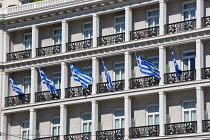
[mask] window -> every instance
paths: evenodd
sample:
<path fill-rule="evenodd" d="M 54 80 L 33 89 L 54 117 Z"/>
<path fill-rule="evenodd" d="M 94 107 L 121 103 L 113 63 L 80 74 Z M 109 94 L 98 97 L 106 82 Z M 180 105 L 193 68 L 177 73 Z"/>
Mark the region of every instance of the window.
<path fill-rule="evenodd" d="M 24 35 L 24 46 L 25 48 L 23 49 L 27 50 L 32 49 L 32 35 L 30 34 L 26 34 L 28 35 Z"/>
<path fill-rule="evenodd" d="M 117 17 L 119 18 L 115 18 L 115 32 L 116 34 L 120 33 L 124 33 L 125 31 L 125 17 Z"/>
<path fill-rule="evenodd" d="M 155 125 L 159 124 L 159 106 L 157 105 L 151 105 L 153 106 L 148 106 L 148 125 Z"/>
<path fill-rule="evenodd" d="M 148 14 L 148 27 L 152 27 L 159 26 L 159 10 L 154 10 L 156 11 L 149 11 Z"/>
<path fill-rule="evenodd" d="M 196 101 L 186 101 L 188 102 L 184 102 L 183 105 L 183 110 L 184 118 L 184 122 L 192 121 L 196 121 Z"/>
<path fill-rule="evenodd" d="M 196 3 L 190 3 L 188 4 L 184 4 L 183 7 L 183 14 L 184 20 L 188 20 L 195 19 L 196 7 Z"/>
<path fill-rule="evenodd" d="M 57 118 L 53 118 L 52 121 L 52 128 L 51 126 L 52 131 L 50 132 L 52 132 L 52 136 L 59 136 L 60 134 L 60 118 L 59 117 Z"/>
<path fill-rule="evenodd" d="M 83 114 L 83 120 L 82 124 L 83 128 L 83 133 L 90 132 L 92 131 L 92 115 L 89 113 L 85 113 L 87 114 Z"/>
<path fill-rule="evenodd" d="M 0 8 L 2 8 L 2 3 L 0 3 Z"/>
<path fill-rule="evenodd" d="M 60 29 L 54 29 L 53 39 L 54 41 L 54 45 L 56 45 L 61 44 L 62 40 L 62 30 Z"/>
<path fill-rule="evenodd" d="M 21 4 L 25 4 L 29 3 L 29 0 L 21 0 Z"/>
<path fill-rule="evenodd" d="M 124 78 L 125 72 L 124 63 L 116 63 L 115 66 L 115 80 L 123 80 Z"/>
<path fill-rule="evenodd" d="M 91 39 L 92 37 L 92 30 L 93 26 L 92 28 L 92 23 L 87 23 L 89 24 L 84 24 L 84 39 Z"/>
<path fill-rule="evenodd" d="M 195 52 L 193 51 L 191 52 L 187 52 L 183 53 L 183 70 L 194 70 L 195 68 Z"/>
<path fill-rule="evenodd" d="M 31 92 L 31 77 L 27 77 L 23 78 L 23 79 L 24 93 L 27 94 Z"/>
<path fill-rule="evenodd" d="M 122 109 L 118 110 L 115 110 L 115 120 L 114 118 L 115 122 L 115 129 L 125 128 L 124 127 L 124 110 Z"/>
<path fill-rule="evenodd" d="M 83 68 L 83 72 L 87 75 L 91 77 L 92 77 L 92 68 L 90 67 L 88 68 Z"/>
<path fill-rule="evenodd" d="M 57 72 L 59 73 L 53 73 L 53 79 L 52 77 L 54 85 L 56 89 L 60 89 L 61 87 L 61 73 Z"/>
<path fill-rule="evenodd" d="M 146 59 L 148 60 L 157 67 L 158 70 L 159 68 L 159 57 L 154 57 Z"/>
<path fill-rule="evenodd" d="M 30 131 L 29 125 L 29 121 L 26 121 L 22 123 L 21 134 L 22 140 L 29 140 L 29 129 Z"/>

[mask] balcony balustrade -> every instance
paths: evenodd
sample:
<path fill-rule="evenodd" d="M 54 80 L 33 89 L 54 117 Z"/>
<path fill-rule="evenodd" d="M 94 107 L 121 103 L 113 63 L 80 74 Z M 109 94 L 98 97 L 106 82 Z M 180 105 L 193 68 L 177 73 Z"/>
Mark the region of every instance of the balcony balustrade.
<path fill-rule="evenodd" d="M 104 46 L 114 44 L 121 43 L 125 41 L 125 33 L 120 33 L 118 34 L 108 35 L 106 36 L 98 37 L 97 41 L 98 39 L 98 46 Z"/>
<path fill-rule="evenodd" d="M 180 75 L 179 78 L 176 78 L 176 72 L 170 73 L 168 73 L 164 74 L 165 81 L 164 79 L 165 84 L 175 83 L 180 82 L 192 81 L 196 79 L 196 70 L 186 70 L 188 71 L 183 71 L 178 74 Z"/>
<path fill-rule="evenodd" d="M 191 133 L 196 133 L 197 131 L 197 121 L 193 121 L 191 122 L 183 122 L 177 123 L 165 124 L 165 134 L 168 135 L 180 134 Z"/>
<path fill-rule="evenodd" d="M 66 49 L 68 52 L 71 51 L 75 51 L 80 50 L 87 49 L 92 47 L 92 39 L 88 39 L 84 40 L 81 40 L 79 41 L 66 43 Z"/>
<path fill-rule="evenodd" d="M 50 137 L 38 138 L 32 140 L 60 140 L 59 136 L 52 136 L 54 137 Z"/>
<path fill-rule="evenodd" d="M 64 136 L 64 140 L 91 140 L 91 132 L 88 132 L 86 133 L 73 134 L 67 135 Z"/>
<path fill-rule="evenodd" d="M 193 20 L 188 20 L 180 22 L 179 22 L 168 24 L 165 25 L 165 30 L 167 31 L 164 31 L 168 34 L 176 33 L 185 31 L 190 30 L 196 29 L 196 19 L 191 19 Z"/>
<path fill-rule="evenodd" d="M 26 59 L 31 58 L 31 49 L 29 50 L 27 50 L 15 52 L 7 53 L 7 61 L 13 61 Z"/>
<path fill-rule="evenodd" d="M 108 87 L 108 83 L 106 82 L 102 83 L 98 83 L 97 86 L 97 93 L 103 93 L 110 92 Z M 117 91 L 124 90 L 124 80 L 119 80 L 117 81 L 112 81 L 113 83 L 113 91 Z"/>
<path fill-rule="evenodd" d="M 202 20 L 203 27 L 210 27 L 210 16 L 206 17 L 203 17 Z"/>
<path fill-rule="evenodd" d="M 91 95 L 92 91 L 92 85 L 90 85 L 86 88 L 81 86 L 72 87 L 68 88 L 65 89 L 65 97 L 68 98 L 76 97 L 83 96 Z"/>
<path fill-rule="evenodd" d="M 36 51 L 37 54 L 35 55 L 40 56 L 45 56 L 57 54 L 61 53 L 61 44 L 57 44 L 59 45 L 56 45 L 44 47 L 37 48 Z"/>
<path fill-rule="evenodd" d="M 143 29 L 132 31 L 130 33 L 130 39 L 133 40 L 144 39 L 145 38 L 157 36 L 159 35 L 159 27 L 157 26 L 155 27 L 154 27 Z"/>
<path fill-rule="evenodd" d="M 58 93 L 59 94 L 51 94 L 50 91 L 46 91 L 38 92 L 35 93 L 35 101 L 38 102 L 47 101 L 60 99 L 60 95 L 61 91 L 59 88 Z"/>
<path fill-rule="evenodd" d="M 202 123 L 203 128 L 203 132 L 210 132 L 210 120 L 203 120 Z"/>
<path fill-rule="evenodd" d="M 11 106 L 20 105 L 25 104 L 29 104 L 30 102 L 30 94 L 26 94 L 22 95 L 18 95 L 14 96 L 5 97 L 5 105 L 6 107 Z"/>
<path fill-rule="evenodd" d="M 206 67 L 208 68 L 203 68 L 201 69 L 202 73 L 202 79 L 209 79 L 210 77 L 210 67 Z"/>
<path fill-rule="evenodd" d="M 145 76 L 147 77 L 132 78 L 129 80 L 130 84 L 130 89 L 140 88 L 152 86 L 159 85 L 159 80 L 158 80 L 153 76 Z"/>
<path fill-rule="evenodd" d="M 130 138 L 135 138 L 148 137 L 159 136 L 159 125 L 152 125 L 150 126 L 146 126 L 136 127 L 132 127 L 128 130 L 130 130 Z"/>
<path fill-rule="evenodd" d="M 96 133 L 96 140 L 123 140 L 124 138 L 124 129 L 114 129 L 112 130 L 97 131 Z"/>

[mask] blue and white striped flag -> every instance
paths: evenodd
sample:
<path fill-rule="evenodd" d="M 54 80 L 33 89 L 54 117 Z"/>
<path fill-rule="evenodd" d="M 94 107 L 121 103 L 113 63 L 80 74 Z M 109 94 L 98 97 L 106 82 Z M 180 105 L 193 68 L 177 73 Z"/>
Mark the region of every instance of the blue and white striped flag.
<path fill-rule="evenodd" d="M 172 57 L 174 64 L 174 66 L 176 74 L 176 78 L 179 78 L 180 75 L 179 74 L 181 71 L 176 61 L 172 48 L 171 49 Z"/>
<path fill-rule="evenodd" d="M 24 94 L 20 88 L 18 88 L 17 84 L 13 81 L 11 77 L 8 75 L 9 80 L 11 84 L 13 91 L 19 94 L 19 95 L 23 95 Z"/>
<path fill-rule="evenodd" d="M 52 83 L 42 70 L 39 68 L 38 67 L 40 75 L 42 83 L 43 83 L 44 85 L 45 83 L 48 88 L 51 94 L 58 94 L 58 92 L 54 85 Z"/>
<path fill-rule="evenodd" d="M 102 58 L 102 62 L 104 69 L 105 76 L 108 84 L 109 91 L 113 91 L 113 84 L 110 76 L 104 63 L 103 59 Z"/>
<path fill-rule="evenodd" d="M 155 65 L 153 64 L 149 61 L 141 57 L 136 54 L 136 58 L 138 66 L 140 70 L 140 72 L 144 73 L 142 74 L 146 74 L 152 76 L 153 76 L 157 79 L 160 79 L 160 73 Z"/>
<path fill-rule="evenodd" d="M 71 71 L 75 81 L 76 81 L 80 82 L 82 87 L 88 87 L 88 83 L 89 85 L 92 80 L 93 82 L 93 78 L 85 74 L 75 67 L 70 63 L 70 65 Z"/>

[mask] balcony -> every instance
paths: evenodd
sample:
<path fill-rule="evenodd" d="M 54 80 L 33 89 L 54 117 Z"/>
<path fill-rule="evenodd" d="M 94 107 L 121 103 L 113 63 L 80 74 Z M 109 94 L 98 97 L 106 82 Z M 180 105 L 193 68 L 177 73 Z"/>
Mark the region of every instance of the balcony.
<path fill-rule="evenodd" d="M 86 88 L 81 86 L 66 88 L 65 91 L 65 97 L 68 98 L 77 97 L 91 95 L 92 91 L 92 85 L 90 85 Z"/>
<path fill-rule="evenodd" d="M 32 140 L 60 140 L 59 136 L 52 136 L 54 137 L 50 137 L 38 138 Z"/>
<path fill-rule="evenodd" d="M 57 45 L 49 46 L 45 47 L 41 47 L 36 49 L 36 55 L 39 56 L 47 56 L 61 53 L 61 44 Z"/>
<path fill-rule="evenodd" d="M 168 73 L 164 74 L 165 81 L 164 79 L 165 84 L 177 83 L 179 82 L 194 81 L 196 78 L 196 70 L 186 70 L 188 71 L 183 71 L 178 74 L 180 75 L 179 78 L 176 78 L 176 72 L 170 73 Z"/>
<path fill-rule="evenodd" d="M 109 35 L 106 36 L 98 37 L 97 42 L 98 40 L 98 46 L 105 46 L 115 44 L 121 43 L 125 41 L 125 33 L 121 33 L 117 34 Z"/>
<path fill-rule="evenodd" d="M 89 133 L 83 133 L 75 134 L 65 135 L 64 138 L 66 140 L 91 140 L 91 132 L 87 132 Z"/>
<path fill-rule="evenodd" d="M 128 130 L 130 130 L 130 138 L 135 138 L 148 137 L 159 136 L 159 125 L 152 125 L 150 126 L 146 126 L 136 127 L 132 127 Z"/>
<path fill-rule="evenodd" d="M 202 124 L 203 128 L 203 132 L 210 132 L 210 120 L 203 120 L 202 122 L 203 126 Z"/>
<path fill-rule="evenodd" d="M 141 88 L 146 87 L 159 85 L 159 80 L 158 80 L 153 76 L 145 76 L 147 77 L 132 78 L 129 80 L 130 84 L 130 89 Z"/>
<path fill-rule="evenodd" d="M 103 93 L 110 92 L 108 87 L 108 83 L 106 82 L 102 83 L 98 83 L 97 86 L 97 93 Z M 117 91 L 124 90 L 124 80 L 119 80 L 117 81 L 112 81 L 113 83 L 113 91 Z"/>
<path fill-rule="evenodd" d="M 201 69 L 202 73 L 202 79 L 209 79 L 210 77 L 210 67 L 206 67 L 208 68 L 203 68 Z"/>
<path fill-rule="evenodd" d="M 124 139 L 124 129 L 114 129 L 112 130 L 97 131 L 96 133 L 96 140 L 120 140 Z"/>
<path fill-rule="evenodd" d="M 20 105 L 25 104 L 29 104 L 30 102 L 30 94 L 26 94 L 22 95 L 18 95 L 14 96 L 5 97 L 5 105 L 6 107 L 11 106 Z"/>
<path fill-rule="evenodd" d="M 61 91 L 59 88 L 58 93 L 59 94 L 51 94 L 50 91 L 46 91 L 38 92 L 35 93 L 35 102 L 38 102 L 47 101 L 60 99 L 60 95 Z"/>
<path fill-rule="evenodd" d="M 27 50 L 15 52 L 7 53 L 7 61 L 13 61 L 26 59 L 31 58 L 31 49 L 29 50 Z"/>
<path fill-rule="evenodd" d="M 158 27 L 153 27 L 139 30 L 131 31 L 130 34 L 130 38 L 131 40 L 135 40 L 147 38 L 157 36 L 159 35 L 159 27 L 157 26 Z"/>
<path fill-rule="evenodd" d="M 165 27 L 165 33 L 170 34 L 181 32 L 185 31 L 190 30 L 196 29 L 196 19 L 191 19 L 193 20 L 188 20 L 180 22 L 178 22 L 170 24 L 166 24 Z"/>
<path fill-rule="evenodd" d="M 210 16 L 206 17 L 203 17 L 202 20 L 203 27 L 210 27 Z"/>
<path fill-rule="evenodd" d="M 197 121 L 193 121 L 191 122 L 183 122 L 177 123 L 165 124 L 165 134 L 168 135 L 180 134 L 191 133 L 196 133 L 197 131 Z"/>
<path fill-rule="evenodd" d="M 92 47 L 92 39 L 87 39 L 85 40 L 81 40 L 79 41 L 66 43 L 66 49 L 69 53 L 69 51 L 74 51 L 87 49 Z"/>

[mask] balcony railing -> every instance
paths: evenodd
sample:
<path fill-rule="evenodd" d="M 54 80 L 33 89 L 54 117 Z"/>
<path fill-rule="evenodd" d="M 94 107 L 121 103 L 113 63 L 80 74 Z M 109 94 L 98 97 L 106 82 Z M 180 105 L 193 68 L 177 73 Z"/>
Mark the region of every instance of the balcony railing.
<path fill-rule="evenodd" d="M 11 61 L 20 60 L 31 58 L 31 49 L 29 50 L 27 50 L 15 52 L 7 53 L 7 61 Z"/>
<path fill-rule="evenodd" d="M 35 55 L 40 56 L 45 56 L 57 54 L 61 53 L 61 44 L 57 44 L 59 45 L 56 45 L 44 47 L 37 48 L 36 51 L 37 54 Z"/>
<path fill-rule="evenodd" d="M 130 89 L 141 88 L 145 87 L 154 86 L 159 84 L 159 80 L 158 80 L 153 76 L 147 76 L 145 77 L 133 78 L 129 80 L 130 82 Z"/>
<path fill-rule="evenodd" d="M 50 137 L 38 138 L 32 140 L 60 140 L 59 136 L 52 136 L 54 137 Z"/>
<path fill-rule="evenodd" d="M 91 48 L 92 46 L 92 39 L 87 39 L 85 40 L 81 40 L 79 41 L 66 43 L 66 50 L 69 51 L 83 50 L 84 49 Z"/>
<path fill-rule="evenodd" d="M 150 125 L 152 126 L 148 126 L 134 127 L 130 128 L 130 138 L 135 138 L 148 137 L 159 136 L 159 125 Z"/>
<path fill-rule="evenodd" d="M 206 67 L 208 68 L 203 68 L 201 69 L 202 73 L 202 79 L 209 79 L 210 77 L 210 67 Z"/>
<path fill-rule="evenodd" d="M 98 46 L 104 46 L 114 44 L 121 43 L 125 41 L 125 33 L 120 33 L 118 34 L 108 35 L 106 36 L 98 37 L 97 41 L 98 39 Z"/>
<path fill-rule="evenodd" d="M 210 120 L 203 120 L 202 123 L 203 128 L 203 132 L 210 132 Z"/>
<path fill-rule="evenodd" d="M 180 75 L 179 78 L 176 78 L 176 72 L 170 73 L 168 73 L 164 74 L 165 81 L 164 79 L 165 84 L 175 83 L 180 82 L 192 81 L 196 79 L 196 70 L 186 70 L 188 71 L 183 71 L 178 74 Z"/>
<path fill-rule="evenodd" d="M 203 27 L 210 27 L 210 16 L 206 17 L 203 17 L 202 20 Z"/>
<path fill-rule="evenodd" d="M 124 129 L 114 129 L 112 130 L 97 131 L 96 133 L 96 140 L 123 140 L 124 138 Z"/>
<path fill-rule="evenodd" d="M 50 91 L 46 91 L 38 92 L 35 93 L 35 101 L 38 102 L 47 101 L 51 100 L 55 100 L 60 99 L 60 91 L 61 91 L 59 88 L 58 93 L 59 94 L 51 94 Z"/>
<path fill-rule="evenodd" d="M 188 20 L 180 22 L 178 22 L 170 24 L 166 24 L 165 27 L 166 33 L 169 34 L 176 33 L 189 30 L 192 30 L 196 28 L 196 19 L 191 19 L 193 20 Z"/>
<path fill-rule="evenodd" d="M 65 91 L 65 97 L 68 98 L 75 97 L 84 96 L 91 95 L 92 91 L 92 85 L 90 85 L 86 88 L 85 88 L 81 86 L 66 88 Z"/>
<path fill-rule="evenodd" d="M 177 123 L 165 124 L 165 134 L 168 135 L 179 134 L 192 133 L 196 133 L 197 131 L 197 121 L 193 121 L 191 122 L 183 122 Z"/>
<path fill-rule="evenodd" d="M 91 132 L 87 132 L 89 133 L 83 133 L 75 134 L 65 135 L 64 138 L 66 140 L 91 140 Z"/>
<path fill-rule="evenodd" d="M 106 82 L 102 83 L 98 83 L 97 86 L 97 93 L 101 93 L 110 92 L 108 87 L 108 83 Z M 117 91 L 124 90 L 124 80 L 119 80 L 117 81 L 112 81 L 113 83 L 113 91 Z"/>
<path fill-rule="evenodd" d="M 154 27 L 138 30 L 132 31 L 130 32 L 130 36 L 131 40 L 135 40 L 142 39 L 150 37 L 158 36 L 159 34 L 159 27 L 157 26 L 158 27 Z"/>
<path fill-rule="evenodd" d="M 5 106 L 12 106 L 24 104 L 29 104 L 30 102 L 30 94 L 26 94 L 22 95 L 18 95 L 14 96 L 5 97 Z"/>

